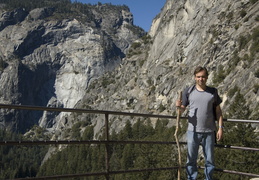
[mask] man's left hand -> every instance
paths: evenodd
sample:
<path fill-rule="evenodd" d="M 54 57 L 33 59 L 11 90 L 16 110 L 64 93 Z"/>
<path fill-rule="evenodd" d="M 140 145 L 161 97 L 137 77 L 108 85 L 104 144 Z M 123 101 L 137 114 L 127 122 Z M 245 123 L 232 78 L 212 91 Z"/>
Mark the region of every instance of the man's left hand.
<path fill-rule="evenodd" d="M 217 141 L 219 141 L 223 139 L 223 128 L 219 128 L 217 134 Z"/>

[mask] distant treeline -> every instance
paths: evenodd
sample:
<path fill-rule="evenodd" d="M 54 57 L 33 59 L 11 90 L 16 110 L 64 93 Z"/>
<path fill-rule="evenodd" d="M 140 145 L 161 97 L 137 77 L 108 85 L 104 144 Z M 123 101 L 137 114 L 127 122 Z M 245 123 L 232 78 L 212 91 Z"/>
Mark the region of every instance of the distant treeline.
<path fill-rule="evenodd" d="M 77 1 L 72 3 L 71 0 L 17 0 L 0 0 L 0 4 L 4 4 L 4 6 L 0 7 L 10 11 L 11 10 L 18 8 L 23 8 L 27 11 L 33 10 L 33 9 L 37 8 L 50 7 L 55 9 L 54 18 L 59 19 L 66 18 L 71 19 L 76 18 L 81 21 L 86 22 L 84 21 L 89 22 L 94 20 L 94 16 L 91 9 L 95 9 L 95 11 L 99 12 L 104 12 L 107 10 L 118 11 L 125 10 L 129 11 L 129 10 L 128 6 L 124 5 L 113 5 L 110 3 L 105 4 L 99 3 L 97 5 L 87 4 L 82 3 Z M 99 7 L 102 6 L 101 8 Z"/>
<path fill-rule="evenodd" d="M 40 166 L 44 157 L 47 152 L 48 148 L 47 146 L 0 146 L 0 179 L 12 179 L 20 177 L 35 177 L 37 174 Z M 43 130 L 44 129 L 37 127 L 35 131 L 37 134 L 34 139 L 31 139 L 29 136 L 27 137 L 20 134 L 13 133 L 9 131 L 0 129 L 0 141 L 19 141 L 32 140 L 42 139 L 45 135 L 43 134 Z"/>
<path fill-rule="evenodd" d="M 68 145 L 56 151 L 48 160 L 41 164 L 46 151 L 46 146 L 37 146 L 33 147 L 29 146 L 0 146 L 1 150 L 0 165 L 0 179 L 8 179 L 17 178 L 71 174 L 78 174 L 94 172 L 105 172 L 105 145 L 100 144 L 96 145 L 85 145 Z M 178 159 L 176 145 L 140 144 L 113 144 L 109 146 L 110 148 L 110 171 L 137 169 L 156 168 L 178 166 Z M 128 121 L 125 125 L 124 129 L 118 133 L 113 132 L 109 140 L 129 140 L 162 141 L 174 141 L 174 133 L 175 127 L 168 127 L 170 120 L 158 120 L 154 128 L 150 120 L 139 120 L 133 125 Z M 259 169 L 257 161 L 259 157 L 259 153 L 250 151 L 232 150 L 220 148 L 216 148 L 216 164 L 217 168 L 259 174 Z M 237 123 L 225 123 L 225 132 L 222 144 L 251 147 L 255 147 L 259 148 L 258 133 L 255 133 L 255 128 L 249 124 Z M 170 171 L 150 172 L 112 175 L 110 179 L 118 180 L 125 179 L 150 180 L 157 179 L 169 180 L 170 179 L 177 179 L 177 169 Z M 94 126 L 88 125 L 80 121 L 67 131 L 71 134 L 69 139 L 80 140 L 92 140 L 94 135 Z M 234 180 L 239 179 L 249 179 L 245 176 L 229 174 L 220 172 L 215 172 L 215 180 L 224 179 Z M 21 140 L 28 139 L 29 135 L 23 136 L 1 131 L 0 136 L 0 140 Z M 44 131 L 40 128 L 35 128 L 34 135 L 40 139 L 44 139 Z M 182 120 L 180 135 L 181 136 L 185 133 L 187 122 Z M 182 145 L 182 157 L 183 165 L 186 161 L 186 148 Z M 106 179 L 103 177 L 87 177 L 87 179 Z M 199 165 L 204 166 L 203 158 L 200 157 Z M 185 172 L 183 169 L 181 177 L 185 177 Z M 200 176 L 204 176 L 201 170 Z M 105 139 L 101 136 L 100 139 Z"/>

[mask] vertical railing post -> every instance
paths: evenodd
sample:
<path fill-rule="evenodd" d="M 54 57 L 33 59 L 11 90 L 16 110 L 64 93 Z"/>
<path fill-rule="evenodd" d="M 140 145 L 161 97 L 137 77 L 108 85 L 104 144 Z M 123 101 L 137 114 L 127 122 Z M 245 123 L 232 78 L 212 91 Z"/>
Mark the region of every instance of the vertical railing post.
<path fill-rule="evenodd" d="M 109 180 L 109 158 L 110 154 L 109 151 L 110 153 L 109 146 L 109 113 L 105 113 L 105 136 L 107 143 L 105 144 L 106 150 L 106 154 L 105 158 L 106 162 L 106 172 L 107 172 L 106 176 L 106 180 Z"/>

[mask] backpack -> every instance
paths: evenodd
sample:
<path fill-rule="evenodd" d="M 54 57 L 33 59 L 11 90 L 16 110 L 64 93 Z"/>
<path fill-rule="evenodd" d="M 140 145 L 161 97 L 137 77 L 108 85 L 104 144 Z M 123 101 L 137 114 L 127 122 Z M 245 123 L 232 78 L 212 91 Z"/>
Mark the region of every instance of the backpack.
<path fill-rule="evenodd" d="M 213 110 L 214 120 L 217 121 L 216 110 L 216 105 L 217 107 L 216 103 L 217 99 L 216 88 L 210 88 L 212 91 L 214 99 L 213 106 Z M 190 94 L 194 89 L 196 86 L 197 85 L 193 85 L 189 87 L 187 91 L 186 98 L 187 96 L 187 100 L 189 103 L 189 99 L 188 99 Z"/>

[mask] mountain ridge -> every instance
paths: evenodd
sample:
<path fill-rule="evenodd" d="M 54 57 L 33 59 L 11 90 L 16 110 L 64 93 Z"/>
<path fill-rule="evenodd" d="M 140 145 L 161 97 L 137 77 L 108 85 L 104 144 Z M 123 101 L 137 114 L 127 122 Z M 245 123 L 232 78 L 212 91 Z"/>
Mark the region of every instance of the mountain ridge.
<path fill-rule="evenodd" d="M 83 95 L 91 82 L 106 72 L 114 69 L 121 61 L 125 54 L 125 52 L 132 41 L 146 33 L 143 30 L 133 25 L 132 15 L 126 6 L 115 6 L 108 4 L 92 6 L 79 3 L 70 3 L 63 1 L 59 1 L 52 4 L 48 1 L 39 1 L 48 5 L 47 7 L 37 7 L 31 8 L 26 0 L 21 2 L 24 7 L 16 8 L 9 10 L 1 9 L 0 28 L 1 26 L 0 36 L 2 44 L 0 45 L 1 75 L 0 81 L 3 86 L 1 86 L 1 103 L 59 107 L 67 107 L 72 108 Z M 29 127 L 38 124 L 48 128 L 53 126 L 58 115 L 45 112 L 33 112 L 25 111 L 21 113 L 17 111 L 2 111 L 0 121 L 1 127 L 23 132 L 29 129 Z M 64 11 L 72 8 L 84 9 L 80 11 L 76 11 L 75 15 L 70 16 L 70 10 L 67 15 Z M 81 18 L 78 20 L 71 17 L 77 17 L 81 12 Z M 62 6 L 57 6 L 58 3 L 66 3 Z M 10 4 L 15 1 L 8 1 Z M 70 17 L 65 19 L 64 16 Z"/>
<path fill-rule="evenodd" d="M 177 97 L 177 92 L 194 83 L 193 76 L 193 71 L 195 67 L 199 65 L 206 66 L 210 73 L 208 81 L 208 85 L 217 87 L 223 100 L 222 107 L 225 118 L 235 118 L 258 119 L 258 74 L 258 40 L 258 2 L 254 3 L 249 1 L 212 1 L 178 1 L 168 0 L 161 12 L 154 20 L 148 35 L 134 42 L 131 47 L 127 55 L 119 69 L 109 75 L 111 79 L 116 79 L 115 84 L 110 83 L 107 87 L 103 87 L 101 82 L 109 78 L 106 76 L 94 82 L 94 88 L 87 93 L 81 103 L 78 107 L 83 107 L 87 104 L 96 109 L 162 114 L 175 114 L 175 110 L 174 103 Z M 118 123 L 124 124 L 129 118 L 122 119 L 114 118 L 115 124 L 113 127 L 118 127 Z M 98 128 L 97 132 L 102 128 L 102 124 L 98 124 L 97 117 L 95 122 Z M 240 95 L 245 102 L 241 103 L 237 99 Z M 236 103 L 240 111 L 232 110 Z M 99 94 L 94 93 L 96 87 L 99 91 Z M 117 90 L 113 91 L 116 86 Z"/>
<path fill-rule="evenodd" d="M 16 93 L 4 94 L 1 100 L 3 102 L 40 105 L 55 107 L 86 108 L 93 109 L 162 114 L 175 114 L 174 102 L 177 97 L 176 93 L 193 83 L 192 76 L 193 69 L 198 65 L 206 66 L 210 72 L 208 81 L 209 85 L 217 87 L 223 100 L 222 108 L 226 116 L 232 118 L 237 118 L 241 115 L 232 110 L 232 104 L 236 103 L 236 97 L 242 96 L 245 101 L 239 108 L 245 110 L 243 118 L 258 119 L 258 71 L 258 2 L 245 0 L 241 1 L 180 1 L 168 0 L 160 13 L 155 18 L 148 34 L 144 36 L 143 32 L 135 36 L 132 15 L 124 9 L 117 15 L 112 15 L 111 20 L 116 28 L 112 29 L 111 23 L 96 11 L 94 23 L 88 22 L 86 27 L 76 19 L 67 19 L 59 21 L 49 20 L 45 23 L 41 18 L 50 10 L 42 9 L 32 9 L 20 24 L 8 26 L 0 32 L 3 39 L 9 36 L 13 38 L 14 46 L 14 55 L 2 46 L 2 59 L 10 54 L 8 58 L 15 58 L 15 53 L 19 55 L 21 60 L 17 59 L 4 67 L 1 76 L 1 84 L 13 81 L 7 76 L 11 70 L 15 73 L 14 67 L 21 70 L 14 79 L 31 80 L 33 87 L 28 83 L 20 83 L 20 86 L 5 86 Z M 33 124 L 37 124 L 47 129 L 51 132 L 59 132 L 62 140 L 62 128 L 69 128 L 75 123 L 84 119 L 89 119 L 87 114 L 77 115 L 69 113 L 57 113 L 45 112 L 41 114 L 15 114 L 21 117 L 21 122 L 17 122 L 13 119 L 8 121 L 17 123 L 16 127 L 20 127 L 25 121 L 25 117 L 33 120 Z M 100 116 L 91 117 L 91 121 L 95 128 L 95 135 L 99 133 L 103 127 L 103 123 L 99 121 Z M 19 34 L 9 34 L 13 28 L 18 31 L 29 22 L 31 35 L 26 37 L 26 31 Z M 112 129 L 123 125 L 130 117 L 123 119 L 113 117 L 111 123 Z M 12 113 L 1 113 L 2 127 L 7 117 L 11 117 Z M 32 37 L 44 42 L 34 46 L 33 41 L 23 41 Z M 94 8 L 101 10 L 111 5 L 100 5 Z M 48 78 L 42 78 L 42 73 L 48 74 Z M 38 47 L 31 50 L 26 47 Z M 37 93 L 28 93 L 36 89 Z M 45 86 L 36 83 L 41 81 Z M 3 60 L 7 65 L 10 61 Z M 14 84 L 19 84 L 19 81 L 14 81 Z M 7 43 L 8 48 L 12 45 Z M 2 86 L 1 92 L 5 91 Z M 39 92 L 40 96 L 34 95 Z M 13 67 L 9 66 L 13 63 Z"/>

